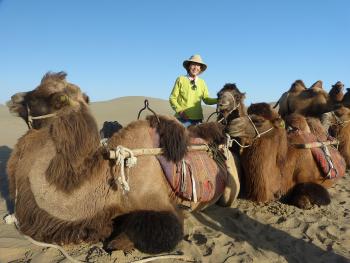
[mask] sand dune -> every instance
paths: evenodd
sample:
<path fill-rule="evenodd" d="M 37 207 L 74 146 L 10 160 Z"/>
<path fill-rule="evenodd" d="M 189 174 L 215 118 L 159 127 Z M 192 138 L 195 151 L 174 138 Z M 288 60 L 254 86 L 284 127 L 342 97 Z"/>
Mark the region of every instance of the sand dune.
<path fill-rule="evenodd" d="M 185 214 L 185 238 L 172 253 L 182 255 L 187 261 L 198 262 L 344 262 L 350 262 L 350 177 L 348 174 L 329 190 L 332 198 L 331 205 L 324 207 L 314 207 L 310 210 L 303 210 L 277 202 L 266 204 L 256 204 L 247 200 L 239 199 L 229 208 L 213 206 L 201 213 Z M 40 247 L 31 243 L 17 231 L 14 225 L 6 225 L 0 219 L 0 262 L 70 262 L 57 249 Z M 19 137 L 24 134 L 27 128 L 23 121 L 10 115 L 6 107 L 1 104 L 0 109 L 1 134 L 0 139 L 0 214 L 1 218 L 13 209 L 8 197 L 7 183 L 5 167 L 13 146 Z M 142 107 L 145 97 L 126 97 L 109 101 L 92 103 L 92 110 L 100 126 L 104 120 L 117 120 L 124 125 L 137 118 L 137 114 Z M 109 254 L 104 251 L 101 243 L 93 245 L 82 244 L 75 246 L 65 246 L 65 250 L 76 260 L 87 262 L 130 262 L 151 256 L 135 250 L 128 254 L 118 251 Z M 173 114 L 168 102 L 164 100 L 149 98 L 150 106 L 155 112 L 165 114 Z M 183 262 L 184 259 L 162 259 L 157 262 Z M 206 116 L 215 110 L 213 107 L 205 107 Z M 143 117 L 150 112 L 143 112 Z"/>

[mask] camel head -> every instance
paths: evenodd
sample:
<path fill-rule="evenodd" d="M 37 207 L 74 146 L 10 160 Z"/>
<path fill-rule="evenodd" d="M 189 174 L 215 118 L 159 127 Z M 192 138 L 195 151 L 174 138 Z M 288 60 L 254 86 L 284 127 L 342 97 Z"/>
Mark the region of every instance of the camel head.
<path fill-rule="evenodd" d="M 244 106 L 243 103 L 245 97 L 245 93 L 241 93 L 237 87 L 236 84 L 232 83 L 228 83 L 224 85 L 224 86 L 217 94 L 218 99 L 217 106 L 217 110 L 225 117 L 231 113 L 233 111 L 237 109 L 241 106 Z"/>
<path fill-rule="evenodd" d="M 62 72 L 54 73 L 48 72 L 43 77 L 39 85 L 34 90 L 27 92 L 23 92 L 17 93 L 10 98 L 12 99 L 6 103 L 11 113 L 24 119 L 29 128 L 33 128 L 38 129 L 42 127 L 53 117 L 58 114 L 63 114 L 68 111 L 74 110 L 78 107 L 87 105 L 89 101 L 89 97 L 82 93 L 79 87 L 66 81 L 66 73 Z"/>
<path fill-rule="evenodd" d="M 347 87 L 346 92 L 343 97 L 342 101 L 342 105 L 346 107 L 350 108 L 350 88 L 348 88 Z"/>
<path fill-rule="evenodd" d="M 344 84 L 341 82 L 339 81 L 334 84 L 329 92 L 330 99 L 336 103 L 341 103 L 344 97 Z"/>
<path fill-rule="evenodd" d="M 310 133 L 311 131 L 308 124 L 306 119 L 303 115 L 296 113 L 292 113 L 285 118 L 285 123 L 288 133 L 302 131 L 300 132 Z"/>
<path fill-rule="evenodd" d="M 339 133 L 341 129 L 347 125 L 350 121 L 350 109 L 346 107 L 342 106 L 341 107 L 329 113 L 322 115 L 322 122 L 325 127 L 329 127 L 329 132 L 331 136 L 336 137 Z"/>
<path fill-rule="evenodd" d="M 247 111 L 248 115 L 237 118 L 231 121 L 228 128 L 228 132 L 231 137 L 238 137 L 244 140 L 246 143 L 251 144 L 254 140 L 264 136 L 268 136 L 274 129 L 283 128 L 284 130 L 284 122 L 281 118 L 276 111 L 273 110 L 269 104 L 265 103 L 257 103 L 250 106 Z"/>

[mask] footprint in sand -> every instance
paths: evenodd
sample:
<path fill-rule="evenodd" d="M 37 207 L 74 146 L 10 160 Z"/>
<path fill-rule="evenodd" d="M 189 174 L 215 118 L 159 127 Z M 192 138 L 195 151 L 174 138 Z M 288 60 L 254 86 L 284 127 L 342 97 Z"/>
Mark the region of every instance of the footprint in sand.
<path fill-rule="evenodd" d="M 211 255 L 215 247 L 215 242 L 211 240 L 210 242 L 207 237 L 201 233 L 197 232 L 194 232 L 194 233 L 190 235 L 186 235 L 184 238 L 185 241 L 195 244 L 199 249 L 200 250 L 202 255 L 204 256 L 208 256 Z"/>

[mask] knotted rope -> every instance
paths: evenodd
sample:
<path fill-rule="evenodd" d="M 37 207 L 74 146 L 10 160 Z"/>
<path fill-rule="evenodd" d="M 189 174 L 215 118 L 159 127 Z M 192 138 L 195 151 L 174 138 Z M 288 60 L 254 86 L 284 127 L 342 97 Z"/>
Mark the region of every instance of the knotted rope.
<path fill-rule="evenodd" d="M 130 191 L 130 187 L 126 178 L 125 173 L 125 167 L 130 168 L 137 164 L 137 158 L 135 157 L 133 152 L 129 149 L 120 145 L 113 150 L 115 154 L 116 158 L 116 164 L 120 166 L 120 176 L 117 178 L 113 178 L 122 186 L 123 190 L 127 192 Z M 115 175 L 113 176 L 116 176 L 116 172 Z"/>

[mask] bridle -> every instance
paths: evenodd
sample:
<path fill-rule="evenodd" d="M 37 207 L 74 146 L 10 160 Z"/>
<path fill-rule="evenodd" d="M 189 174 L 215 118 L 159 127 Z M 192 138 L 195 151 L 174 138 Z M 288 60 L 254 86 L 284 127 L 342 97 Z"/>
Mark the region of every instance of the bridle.
<path fill-rule="evenodd" d="M 335 113 L 334 111 L 329 112 L 331 113 L 334 118 L 336 122 L 335 123 L 331 123 L 331 125 L 334 125 L 343 127 L 347 124 L 345 123 L 349 123 L 350 121 L 350 120 L 345 120 L 345 121 L 340 119 Z"/>
<path fill-rule="evenodd" d="M 256 126 L 249 115 L 244 116 L 247 117 L 250 122 L 250 123 L 253 127 L 256 133 L 256 136 L 252 139 L 252 143 L 247 145 L 243 145 L 239 143 L 236 139 L 232 138 L 230 138 L 231 141 L 229 143 L 230 146 L 232 146 L 232 142 L 234 142 L 242 148 L 246 148 L 251 146 L 255 140 L 259 138 L 263 135 L 266 134 L 274 129 L 274 127 L 272 127 L 262 132 L 259 132 Z"/>
<path fill-rule="evenodd" d="M 32 116 L 28 104 L 26 104 L 27 114 L 27 121 L 26 121 L 29 128 L 29 129 L 33 129 L 33 120 L 44 119 L 54 117 L 58 114 L 54 113 L 52 113 L 44 115 L 36 116 Z"/>
<path fill-rule="evenodd" d="M 231 92 L 227 91 L 226 91 L 222 94 L 226 93 L 230 95 L 229 96 L 232 98 L 233 102 L 233 106 L 234 105 L 232 109 L 229 112 L 226 117 L 223 116 L 222 118 L 217 121 L 218 122 L 220 123 L 225 120 L 227 123 L 227 120 L 233 111 L 237 110 L 240 106 L 241 105 L 240 102 L 237 103 L 235 98 L 233 94 Z M 225 106 L 231 104 L 229 103 L 228 103 L 223 106 Z M 219 114 L 221 112 L 215 111 Z"/>

